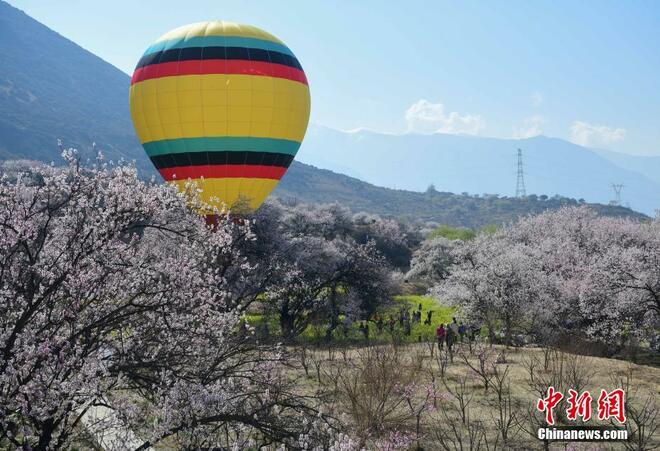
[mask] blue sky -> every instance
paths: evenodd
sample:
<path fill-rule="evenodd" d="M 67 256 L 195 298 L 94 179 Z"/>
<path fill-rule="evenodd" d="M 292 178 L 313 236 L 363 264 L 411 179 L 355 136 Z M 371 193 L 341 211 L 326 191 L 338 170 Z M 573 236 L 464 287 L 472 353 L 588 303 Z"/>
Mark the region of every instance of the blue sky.
<path fill-rule="evenodd" d="M 580 144 L 639 154 L 660 155 L 660 1 L 452 1 L 330 1 L 115 0 L 111 1 L 75 0 L 8 0 L 13 5 L 130 74 L 141 53 L 160 35 L 177 26 L 203 20 L 220 19 L 253 24 L 278 36 L 294 51 L 307 73 L 312 93 L 312 122 L 343 130 L 363 127 L 384 132 L 428 132 L 465 133 L 499 137 L 523 137 L 541 134 L 568 139 Z"/>

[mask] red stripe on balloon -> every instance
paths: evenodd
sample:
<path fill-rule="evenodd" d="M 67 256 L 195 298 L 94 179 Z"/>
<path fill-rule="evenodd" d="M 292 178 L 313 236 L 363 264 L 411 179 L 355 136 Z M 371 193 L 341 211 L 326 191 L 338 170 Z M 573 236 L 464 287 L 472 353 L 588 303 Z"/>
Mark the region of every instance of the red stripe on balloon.
<path fill-rule="evenodd" d="M 285 173 L 288 168 L 277 166 L 251 165 L 242 165 L 214 165 L 182 166 L 158 169 L 161 175 L 166 181 L 206 178 L 258 178 L 279 180 Z"/>
<path fill-rule="evenodd" d="M 241 74 L 281 78 L 299 82 L 307 85 L 308 83 L 304 72 L 296 68 L 274 63 L 243 60 L 188 60 L 153 64 L 136 69 L 131 80 L 131 84 L 150 79 L 172 76 L 183 75 L 228 74 Z"/>

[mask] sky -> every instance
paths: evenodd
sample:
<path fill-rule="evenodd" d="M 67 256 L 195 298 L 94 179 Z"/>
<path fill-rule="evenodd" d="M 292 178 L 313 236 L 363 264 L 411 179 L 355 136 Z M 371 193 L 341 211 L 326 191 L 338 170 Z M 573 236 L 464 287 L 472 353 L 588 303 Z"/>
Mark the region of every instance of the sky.
<path fill-rule="evenodd" d="M 581 145 L 643 155 L 660 155 L 660 2 L 599 0 L 571 1 L 399 1 L 229 0 L 104 0 L 8 0 L 14 6 L 129 74 L 146 48 L 162 34 L 181 25 L 206 20 L 220 19 L 255 25 L 281 38 L 297 56 L 309 79 L 312 97 L 311 122 L 342 130 L 364 128 L 387 133 L 459 133 L 505 138 L 523 138 L 541 134 L 570 140 Z"/>

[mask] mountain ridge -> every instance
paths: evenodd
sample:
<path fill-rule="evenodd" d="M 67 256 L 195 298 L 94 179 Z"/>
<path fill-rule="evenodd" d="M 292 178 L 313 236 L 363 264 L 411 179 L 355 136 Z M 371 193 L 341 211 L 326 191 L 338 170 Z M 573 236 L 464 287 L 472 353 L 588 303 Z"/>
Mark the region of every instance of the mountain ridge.
<path fill-rule="evenodd" d="M 0 109 L 4 113 L 0 115 L 0 157 L 5 159 L 26 158 L 47 161 L 58 154 L 58 138 L 67 147 L 76 147 L 85 158 L 94 158 L 96 149 L 102 150 L 109 159 L 134 161 L 142 171 L 153 171 L 133 132 L 128 107 L 128 92 L 130 77 L 102 59 L 5 2 L 0 0 Z"/>
<path fill-rule="evenodd" d="M 605 149 L 592 149 L 593 151 L 607 159 L 622 167 L 639 173 L 650 179 L 660 183 L 660 156 L 640 155 L 632 155 Z"/>
<path fill-rule="evenodd" d="M 457 192 L 515 194 L 517 149 L 522 147 L 527 192 L 587 199 L 591 202 L 608 203 L 613 197 L 611 183 L 625 183 L 627 187 L 624 193 L 634 208 L 651 215 L 660 205 L 660 183 L 630 168 L 623 167 L 595 151 L 558 138 L 540 136 L 522 139 L 493 138 L 446 134 L 386 134 L 368 130 L 344 132 L 312 124 L 297 158 L 303 162 L 340 172 L 347 167 L 351 168 L 351 174 L 375 185 L 421 191 L 431 184 L 442 191 Z"/>

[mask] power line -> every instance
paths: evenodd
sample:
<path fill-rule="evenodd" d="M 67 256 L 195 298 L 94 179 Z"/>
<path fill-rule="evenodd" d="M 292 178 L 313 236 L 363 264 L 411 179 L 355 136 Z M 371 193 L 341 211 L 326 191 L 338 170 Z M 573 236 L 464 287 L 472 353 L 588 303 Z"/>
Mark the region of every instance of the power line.
<path fill-rule="evenodd" d="M 526 191 L 524 179 L 523 165 L 522 154 L 522 150 L 518 148 L 517 153 L 517 174 L 516 193 L 515 197 L 526 197 Z"/>
<path fill-rule="evenodd" d="M 615 195 L 615 199 L 611 201 L 610 202 L 611 205 L 620 206 L 622 205 L 621 192 L 625 185 L 621 183 L 617 184 L 615 183 L 611 183 L 611 186 L 614 191 Z"/>

